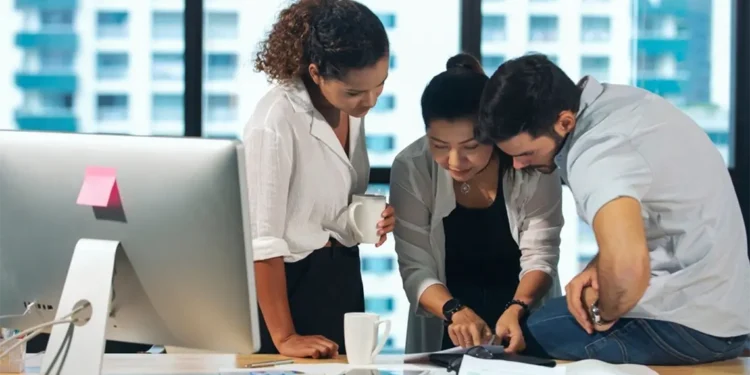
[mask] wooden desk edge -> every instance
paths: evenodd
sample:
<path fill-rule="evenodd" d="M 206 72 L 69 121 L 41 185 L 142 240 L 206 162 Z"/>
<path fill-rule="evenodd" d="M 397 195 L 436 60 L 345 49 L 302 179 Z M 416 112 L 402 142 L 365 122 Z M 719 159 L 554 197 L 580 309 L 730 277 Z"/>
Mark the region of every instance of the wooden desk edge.
<path fill-rule="evenodd" d="M 746 357 L 720 362 L 691 366 L 649 366 L 655 371 L 660 374 L 679 374 L 683 375 L 698 374 L 725 374 L 750 375 L 750 358 Z M 236 355 L 236 367 L 243 368 L 249 364 L 272 361 L 290 359 L 299 364 L 338 363 L 346 363 L 346 356 L 341 356 L 335 359 L 330 359 L 318 360 L 306 358 L 303 359 L 287 357 L 279 355 L 256 354 L 252 355 Z M 571 362 L 563 361 L 558 361 L 559 364 L 565 364 Z"/>

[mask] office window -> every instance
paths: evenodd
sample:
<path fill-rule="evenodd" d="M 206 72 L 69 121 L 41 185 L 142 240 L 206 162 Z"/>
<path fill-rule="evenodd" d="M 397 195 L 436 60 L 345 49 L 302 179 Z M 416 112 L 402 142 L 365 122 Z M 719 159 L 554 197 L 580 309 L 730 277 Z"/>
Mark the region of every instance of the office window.
<path fill-rule="evenodd" d="M 97 78 L 101 80 L 114 79 L 122 79 L 126 78 L 128 74 L 129 58 L 127 53 L 97 53 Z"/>
<path fill-rule="evenodd" d="M 370 257 L 363 257 L 361 261 L 362 267 L 362 271 L 367 273 L 376 274 L 388 274 L 394 271 L 395 267 L 395 259 L 391 257 L 385 256 L 376 257 L 372 256 Z"/>
<path fill-rule="evenodd" d="M 205 30 L 205 37 L 209 39 L 236 39 L 238 35 L 238 14 L 234 12 L 209 12 L 207 15 L 207 21 L 213 26 Z"/>
<path fill-rule="evenodd" d="M 170 80 L 181 81 L 184 77 L 184 58 L 182 53 L 154 53 L 152 56 L 152 79 L 157 80 Z"/>
<path fill-rule="evenodd" d="M 555 42 L 559 40 L 558 17 L 556 16 L 551 16 L 531 15 L 529 22 L 529 40 L 533 42 Z"/>
<path fill-rule="evenodd" d="M 124 11 L 101 11 L 97 13 L 97 27 L 96 31 L 99 38 L 124 38 L 128 37 L 128 13 Z"/>
<path fill-rule="evenodd" d="M 152 98 L 152 120 L 156 122 L 182 122 L 184 117 L 184 99 L 182 94 L 154 94 Z"/>
<path fill-rule="evenodd" d="M 39 70 L 46 72 L 71 72 L 74 68 L 74 55 L 73 51 L 48 49 L 43 49 L 38 52 L 39 60 Z"/>
<path fill-rule="evenodd" d="M 153 13 L 152 24 L 152 34 L 154 39 L 175 39 L 179 40 L 184 38 L 184 18 L 182 12 L 176 12 L 158 11 Z"/>
<path fill-rule="evenodd" d="M 581 42 L 608 42 L 611 38 L 611 22 L 609 17 L 591 16 L 584 16 L 581 20 Z"/>
<path fill-rule="evenodd" d="M 387 14 L 378 14 L 378 16 L 386 29 L 392 29 L 396 27 L 396 15 L 394 14 L 389 13 Z"/>
<path fill-rule="evenodd" d="M 124 121 L 128 119 L 128 109 L 129 99 L 127 95 L 123 94 L 99 94 L 97 97 L 96 110 L 97 108 L 97 119 L 102 122 L 115 121 Z"/>
<path fill-rule="evenodd" d="M 591 76 L 602 82 L 609 81 L 610 71 L 610 61 L 609 57 L 603 56 L 585 56 L 581 58 L 581 76 Z"/>
<path fill-rule="evenodd" d="M 63 111 L 67 112 L 73 109 L 74 100 L 73 95 L 69 94 L 58 93 L 50 92 L 40 93 L 39 98 L 40 110 L 43 112 L 59 112 Z"/>
<path fill-rule="evenodd" d="M 0 0 L 0 20 L 5 27 L 4 43 L 0 43 L 0 116 L 0 129 L 43 130 L 94 133 L 132 133 L 141 135 L 164 134 L 164 126 L 157 127 L 152 120 L 152 105 L 150 98 L 156 94 L 183 95 L 184 85 L 182 32 L 172 33 L 176 38 L 154 40 L 153 35 L 169 34 L 169 25 L 182 29 L 182 11 L 155 11 L 154 7 L 173 7 L 163 1 L 57 0 Z M 185 126 L 180 120 L 169 124 L 170 135 L 183 135 Z M 233 48 L 243 51 L 249 44 L 238 42 Z M 250 60 L 248 54 L 237 61 Z"/>
<path fill-rule="evenodd" d="M 40 29 L 46 31 L 70 31 L 73 27 L 73 23 L 74 15 L 72 10 L 40 10 Z"/>
<path fill-rule="evenodd" d="M 389 314 L 393 312 L 395 308 L 395 302 L 393 298 L 389 296 L 383 297 L 365 297 L 365 311 L 380 314 Z"/>
<path fill-rule="evenodd" d="M 210 123 L 220 123 L 233 122 L 237 120 L 237 98 L 235 95 L 227 94 L 208 94 L 207 99 L 207 107 L 206 105 L 207 116 L 206 120 Z"/>
<path fill-rule="evenodd" d="M 376 104 L 371 111 L 377 113 L 386 113 L 394 111 L 395 105 L 395 99 L 394 95 L 390 94 L 382 94 L 379 98 Z"/>
<path fill-rule="evenodd" d="M 496 71 L 498 67 L 504 63 L 506 57 L 500 55 L 483 54 L 481 63 L 487 75 L 490 76 Z"/>
<path fill-rule="evenodd" d="M 207 75 L 206 80 L 230 80 L 235 78 L 237 67 L 237 55 L 232 53 L 209 53 L 208 55 L 206 73 Z"/>
<path fill-rule="evenodd" d="M 366 137 L 366 142 L 368 151 L 372 153 L 388 153 L 394 151 L 395 141 L 395 137 L 391 134 L 368 134 Z"/>
<path fill-rule="evenodd" d="M 492 42 L 507 41 L 506 28 L 506 17 L 503 15 L 483 15 L 482 20 L 482 41 Z"/>

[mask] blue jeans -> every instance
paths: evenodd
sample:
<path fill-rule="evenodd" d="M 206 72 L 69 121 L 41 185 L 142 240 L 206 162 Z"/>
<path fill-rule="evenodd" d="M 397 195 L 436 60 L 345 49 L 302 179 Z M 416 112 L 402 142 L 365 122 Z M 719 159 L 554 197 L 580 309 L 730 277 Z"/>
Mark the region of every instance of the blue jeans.
<path fill-rule="evenodd" d="M 568 310 L 565 296 L 551 300 L 529 316 L 522 325 L 527 348 L 524 354 L 532 356 L 562 360 L 574 360 L 595 359 L 610 363 L 630 363 L 646 365 L 689 365 L 737 358 L 743 350 L 748 335 L 726 338 L 721 338 L 705 334 L 678 324 L 664 321 L 640 319 L 620 319 L 607 332 L 595 332 L 591 336 L 582 328 Z"/>

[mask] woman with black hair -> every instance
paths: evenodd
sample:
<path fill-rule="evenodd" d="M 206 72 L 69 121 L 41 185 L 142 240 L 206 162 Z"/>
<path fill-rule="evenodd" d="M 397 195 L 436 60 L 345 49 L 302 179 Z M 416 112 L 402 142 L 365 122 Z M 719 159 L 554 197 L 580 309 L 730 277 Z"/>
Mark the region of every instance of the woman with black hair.
<path fill-rule="evenodd" d="M 372 11 L 360 3 L 349 0 L 298 0 L 282 11 L 257 55 L 255 67 L 276 84 L 259 102 L 244 130 L 243 138 L 249 195 L 250 218 L 257 295 L 261 313 L 261 353 L 277 353 L 294 357 L 335 357 L 344 351 L 344 313 L 365 311 L 358 245 L 347 221 L 346 209 L 352 194 L 365 193 L 369 179 L 369 161 L 365 144 L 364 117 L 382 92 L 389 68 L 389 41 L 384 26 Z M 394 225 L 393 209 L 387 206 L 378 225 L 381 245 Z"/>
<path fill-rule="evenodd" d="M 558 174 L 546 175 L 532 171 L 514 171 L 510 157 L 502 153 L 492 144 L 482 144 L 473 137 L 481 95 L 488 78 L 479 63 L 470 55 L 460 54 L 448 60 L 447 70 L 434 77 L 426 87 L 421 100 L 422 112 L 427 134 L 404 149 L 395 159 L 391 171 L 390 199 L 399 217 L 394 232 L 400 269 L 406 294 L 412 305 L 408 326 L 406 349 L 408 353 L 431 352 L 456 346 L 467 347 L 488 343 L 493 338 L 498 345 L 506 341 L 507 351 L 520 351 L 525 347 L 519 321 L 544 298 L 560 295 L 557 268 L 561 230 L 563 223 L 561 207 L 561 184 Z"/>

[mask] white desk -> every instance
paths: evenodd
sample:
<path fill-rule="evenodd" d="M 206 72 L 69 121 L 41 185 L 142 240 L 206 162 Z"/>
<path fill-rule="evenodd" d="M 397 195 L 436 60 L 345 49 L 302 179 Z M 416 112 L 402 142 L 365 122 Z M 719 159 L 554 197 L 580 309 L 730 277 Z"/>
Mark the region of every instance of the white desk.
<path fill-rule="evenodd" d="M 240 368 L 249 363 L 262 362 L 284 358 L 280 356 L 266 355 L 237 356 L 230 354 L 114 354 L 106 354 L 104 362 L 103 374 L 121 375 L 174 374 L 186 373 L 197 374 L 217 374 L 219 369 Z M 735 360 L 711 364 L 695 366 L 652 367 L 657 373 L 665 375 L 715 375 L 719 374 L 736 375 L 750 375 L 750 358 L 741 358 Z M 25 375 L 38 374 L 38 367 L 41 362 L 41 355 L 36 355 L 27 360 L 28 371 Z M 402 362 L 404 356 L 379 356 L 377 362 L 385 365 Z M 344 363 L 345 357 L 337 360 L 295 360 L 296 363 L 321 364 L 329 364 Z"/>

